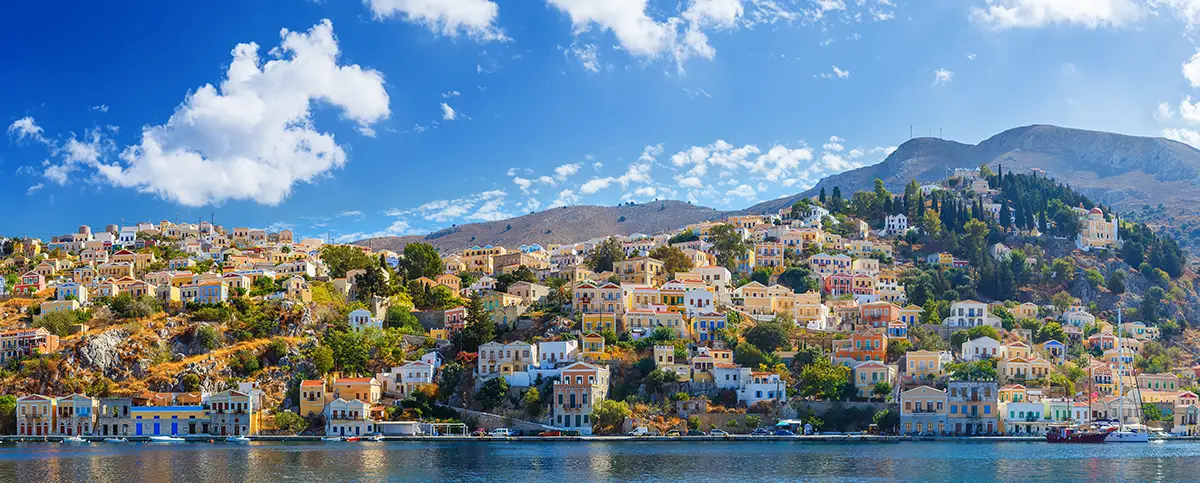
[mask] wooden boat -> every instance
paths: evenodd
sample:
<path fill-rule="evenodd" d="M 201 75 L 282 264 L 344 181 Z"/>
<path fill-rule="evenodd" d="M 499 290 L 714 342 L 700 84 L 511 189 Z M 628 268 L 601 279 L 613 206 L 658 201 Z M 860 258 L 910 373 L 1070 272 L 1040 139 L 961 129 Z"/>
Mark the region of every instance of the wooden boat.
<path fill-rule="evenodd" d="M 1069 427 L 1052 428 L 1046 435 L 1047 442 L 1052 443 L 1080 443 L 1084 444 L 1099 443 L 1104 443 L 1109 434 L 1109 431 L 1085 430 Z"/>

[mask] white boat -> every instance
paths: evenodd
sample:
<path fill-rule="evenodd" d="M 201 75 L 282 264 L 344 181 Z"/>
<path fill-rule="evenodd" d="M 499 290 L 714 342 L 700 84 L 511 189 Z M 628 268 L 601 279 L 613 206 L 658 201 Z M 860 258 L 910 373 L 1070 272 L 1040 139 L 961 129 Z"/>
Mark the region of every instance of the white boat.
<path fill-rule="evenodd" d="M 1105 443 L 1149 443 L 1149 433 L 1143 425 L 1125 425 L 1118 429 L 1111 431 L 1105 439 Z"/>
<path fill-rule="evenodd" d="M 376 442 L 380 442 L 384 441 L 384 438 L 382 434 L 377 434 L 372 436 L 367 437 L 368 442 L 369 441 Z"/>
<path fill-rule="evenodd" d="M 186 441 L 182 438 L 172 436 L 150 436 L 149 438 L 151 442 L 160 443 L 170 443 L 182 442 Z"/>
<path fill-rule="evenodd" d="M 62 440 L 63 443 L 67 443 L 78 444 L 87 443 L 86 440 L 78 436 L 69 436 Z"/>
<path fill-rule="evenodd" d="M 125 443 L 129 441 L 125 438 L 106 438 L 105 437 L 104 442 L 109 443 Z"/>
<path fill-rule="evenodd" d="M 248 443 L 252 441 L 244 436 L 231 436 L 226 438 L 225 442 L 232 443 Z"/>
<path fill-rule="evenodd" d="M 342 437 L 338 437 L 334 436 L 336 437 L 323 437 L 322 436 L 321 441 L 326 442 L 338 442 L 342 441 Z"/>

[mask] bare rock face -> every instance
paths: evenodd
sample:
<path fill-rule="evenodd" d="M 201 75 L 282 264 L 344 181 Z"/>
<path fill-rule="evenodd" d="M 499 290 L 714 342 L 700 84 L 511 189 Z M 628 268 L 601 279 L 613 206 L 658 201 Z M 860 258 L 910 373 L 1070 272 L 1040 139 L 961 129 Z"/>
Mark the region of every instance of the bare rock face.
<path fill-rule="evenodd" d="M 125 331 L 121 329 L 114 329 L 93 337 L 84 345 L 78 349 L 80 363 L 85 367 L 107 374 L 121 367 L 121 354 L 117 347 L 130 335 Z"/>

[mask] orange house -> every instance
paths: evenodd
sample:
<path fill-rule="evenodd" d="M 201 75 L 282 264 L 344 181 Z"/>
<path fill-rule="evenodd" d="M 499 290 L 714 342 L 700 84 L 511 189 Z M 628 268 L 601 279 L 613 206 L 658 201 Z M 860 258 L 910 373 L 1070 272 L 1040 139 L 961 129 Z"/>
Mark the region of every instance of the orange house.
<path fill-rule="evenodd" d="M 851 360 L 860 362 L 871 361 L 885 361 L 887 349 L 887 335 L 881 332 L 861 331 L 850 335 L 849 339 L 833 340 L 834 356 L 835 361 L 839 360 L 846 361 Z"/>
<path fill-rule="evenodd" d="M 862 304 L 860 308 L 861 319 L 863 324 L 870 328 L 883 330 L 887 328 L 889 323 L 899 320 L 900 316 L 901 307 L 889 302 L 881 301 Z"/>

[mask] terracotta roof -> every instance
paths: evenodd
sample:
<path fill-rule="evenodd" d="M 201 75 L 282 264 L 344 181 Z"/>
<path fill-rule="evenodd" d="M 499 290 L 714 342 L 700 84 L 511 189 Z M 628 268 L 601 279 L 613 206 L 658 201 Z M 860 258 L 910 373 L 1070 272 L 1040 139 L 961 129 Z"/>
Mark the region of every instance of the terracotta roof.
<path fill-rule="evenodd" d="M 324 382 L 321 380 L 303 380 L 300 384 L 301 387 L 308 386 L 324 386 Z"/>
<path fill-rule="evenodd" d="M 338 378 L 334 380 L 334 383 L 360 383 L 371 382 L 372 378 Z"/>

